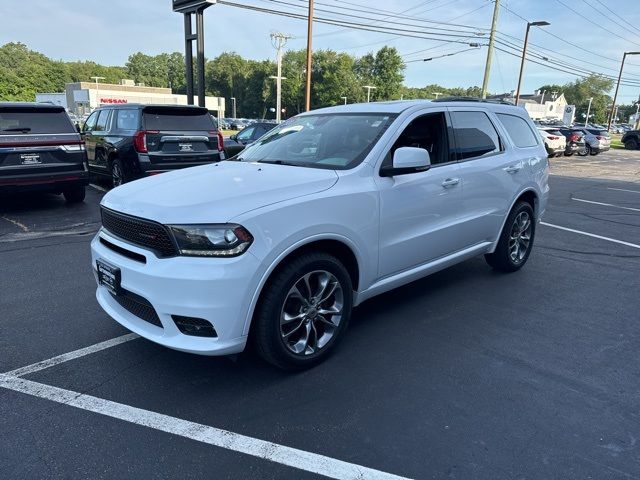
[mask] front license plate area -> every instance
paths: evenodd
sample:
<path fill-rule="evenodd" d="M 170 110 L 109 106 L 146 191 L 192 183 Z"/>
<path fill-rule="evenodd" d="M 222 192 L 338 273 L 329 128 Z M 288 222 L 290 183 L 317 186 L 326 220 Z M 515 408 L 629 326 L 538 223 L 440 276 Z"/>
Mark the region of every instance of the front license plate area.
<path fill-rule="evenodd" d="M 119 295 L 121 292 L 120 282 L 121 284 L 121 273 L 119 268 L 108 264 L 101 260 L 96 260 L 98 279 L 99 284 L 107 288 L 108 291 L 114 295 Z"/>

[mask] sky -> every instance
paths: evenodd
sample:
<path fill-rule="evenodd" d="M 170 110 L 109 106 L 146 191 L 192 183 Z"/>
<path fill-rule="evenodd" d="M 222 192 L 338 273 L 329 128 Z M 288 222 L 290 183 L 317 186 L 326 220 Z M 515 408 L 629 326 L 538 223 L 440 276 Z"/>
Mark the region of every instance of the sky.
<path fill-rule="evenodd" d="M 320 9 L 336 11 L 355 16 L 341 19 L 373 27 L 382 26 L 414 30 L 428 26 L 450 30 L 430 30 L 460 37 L 409 38 L 385 33 L 365 31 L 318 23 L 314 25 L 313 45 L 315 49 L 331 49 L 359 56 L 387 45 L 396 47 L 408 62 L 405 72 L 405 85 L 418 87 L 436 83 L 448 87 L 482 85 L 488 38 L 493 10 L 493 0 L 316 0 L 317 17 L 337 17 Z M 139 51 L 149 54 L 184 50 L 183 21 L 180 14 L 172 12 L 170 0 L 0 0 L 0 43 L 19 42 L 54 59 L 71 60 L 90 60 L 109 65 L 124 65 L 130 54 Z M 578 77 L 547 67 L 567 68 L 566 63 L 591 71 L 617 76 L 624 51 L 640 51 L 640 0 L 502 0 L 497 27 L 505 40 L 522 45 L 527 21 L 547 20 L 551 25 L 544 27 L 532 27 L 530 35 L 531 48 L 550 60 L 539 60 L 546 65 L 526 64 L 522 92 L 527 93 L 544 84 L 570 82 Z M 285 48 L 298 49 L 306 47 L 306 21 L 216 3 L 205 11 L 205 54 L 209 59 L 223 52 L 234 51 L 248 59 L 276 59 L 269 34 L 278 31 L 292 35 Z M 516 90 L 520 58 L 496 50 L 489 85 L 489 92 L 501 93 Z M 228 2 L 305 14 L 306 0 L 227 0 Z M 640 84 L 640 55 L 628 57 L 623 76 Z M 618 103 L 633 103 L 640 95 L 640 86 L 621 86 Z M 444 42 L 451 39 L 484 45 L 479 48 L 470 48 L 468 44 Z M 463 27 L 424 23 L 425 19 L 431 22 L 454 23 Z M 404 26 L 390 22 L 409 23 L 413 26 Z M 451 56 L 436 57 L 469 49 Z M 434 59 L 426 62 L 420 60 L 430 57 Z"/>

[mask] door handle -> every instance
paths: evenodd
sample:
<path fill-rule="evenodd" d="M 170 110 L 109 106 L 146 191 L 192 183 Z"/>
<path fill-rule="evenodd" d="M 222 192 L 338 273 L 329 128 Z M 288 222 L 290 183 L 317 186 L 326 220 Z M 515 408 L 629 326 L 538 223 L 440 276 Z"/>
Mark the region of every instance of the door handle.
<path fill-rule="evenodd" d="M 448 178 L 444 180 L 441 185 L 445 188 L 453 187 L 454 186 L 458 184 L 460 180 L 459 178 Z"/>
<path fill-rule="evenodd" d="M 513 174 L 516 173 L 522 169 L 522 166 L 517 164 L 515 165 L 511 165 L 507 167 L 503 168 L 505 172 Z"/>

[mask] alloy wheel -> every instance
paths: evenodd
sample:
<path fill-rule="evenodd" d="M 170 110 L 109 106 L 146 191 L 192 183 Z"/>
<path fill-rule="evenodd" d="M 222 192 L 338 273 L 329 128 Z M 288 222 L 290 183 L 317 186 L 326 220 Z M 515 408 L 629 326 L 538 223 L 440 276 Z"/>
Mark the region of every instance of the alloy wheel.
<path fill-rule="evenodd" d="M 509 255 L 512 262 L 517 265 L 523 261 L 528 251 L 531 239 L 532 228 L 532 224 L 530 216 L 528 212 L 524 211 L 519 213 L 513 222 L 509 238 Z"/>
<path fill-rule="evenodd" d="M 280 317 L 280 329 L 281 337 L 288 350 L 297 355 L 305 356 L 316 353 L 326 346 L 335 335 L 341 322 L 344 303 L 344 296 L 341 284 L 333 274 L 324 270 L 317 270 L 305 274 L 294 283 L 285 298 Z"/>

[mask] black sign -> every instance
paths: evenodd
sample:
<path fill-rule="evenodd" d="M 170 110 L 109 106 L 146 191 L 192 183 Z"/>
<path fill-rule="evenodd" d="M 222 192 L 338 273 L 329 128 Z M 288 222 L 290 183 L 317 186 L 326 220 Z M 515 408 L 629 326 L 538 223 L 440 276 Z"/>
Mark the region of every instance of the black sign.
<path fill-rule="evenodd" d="M 206 8 L 211 5 L 215 4 L 217 0 L 172 0 L 173 7 L 173 11 L 176 12 L 183 13 L 194 12 L 194 11 Z"/>

